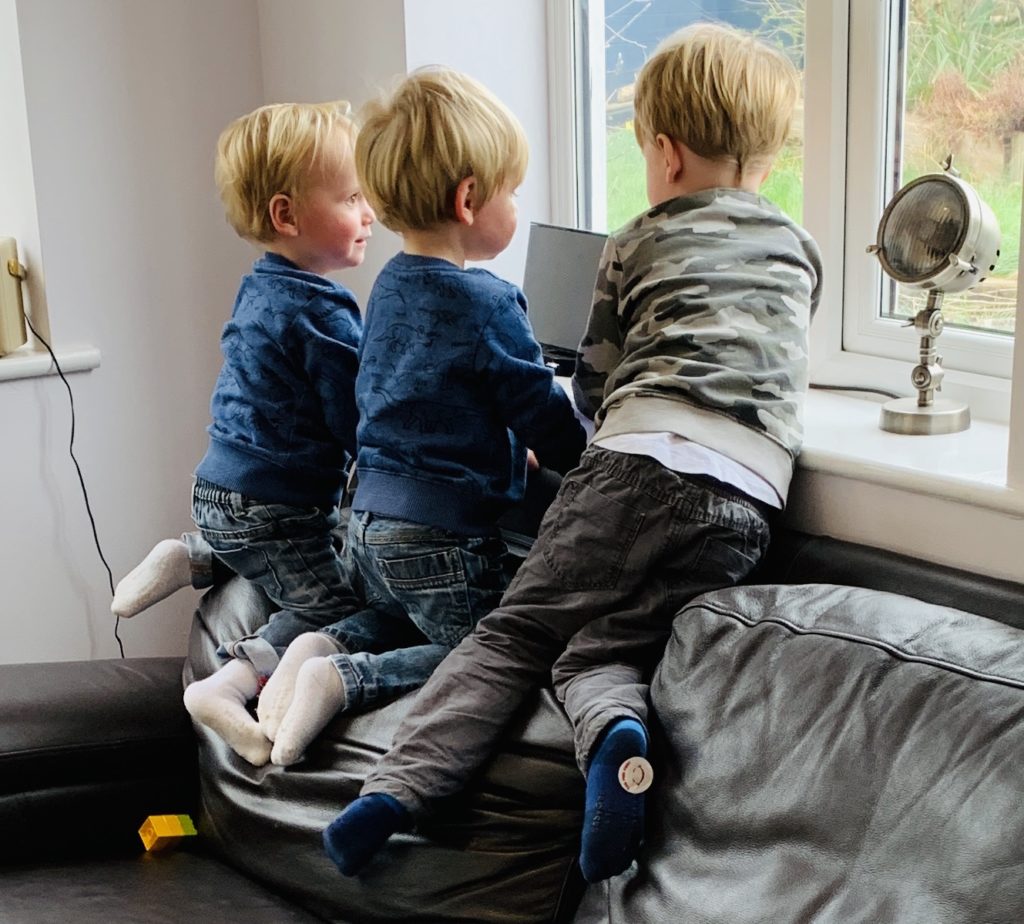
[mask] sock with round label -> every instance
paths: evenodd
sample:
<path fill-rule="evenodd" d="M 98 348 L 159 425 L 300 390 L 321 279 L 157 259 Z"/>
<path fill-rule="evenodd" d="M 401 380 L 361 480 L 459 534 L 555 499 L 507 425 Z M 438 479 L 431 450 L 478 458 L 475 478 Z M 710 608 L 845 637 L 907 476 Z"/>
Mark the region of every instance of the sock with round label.
<path fill-rule="evenodd" d="M 637 854 L 643 835 L 645 793 L 652 781 L 652 770 L 647 758 L 648 740 L 646 730 L 640 722 L 632 718 L 616 720 L 607 727 L 599 740 L 588 767 L 580 862 L 583 877 L 590 883 L 602 881 L 627 869 Z"/>

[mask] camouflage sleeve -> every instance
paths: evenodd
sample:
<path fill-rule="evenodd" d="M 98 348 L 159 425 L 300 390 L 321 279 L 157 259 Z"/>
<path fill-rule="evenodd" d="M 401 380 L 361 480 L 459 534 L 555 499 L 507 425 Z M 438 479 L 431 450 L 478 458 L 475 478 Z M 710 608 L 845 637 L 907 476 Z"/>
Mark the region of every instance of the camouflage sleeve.
<path fill-rule="evenodd" d="M 810 314 L 810 318 L 814 318 L 820 303 L 822 294 L 822 273 L 821 254 L 815 241 L 808 236 L 808 239 L 804 246 L 807 253 L 809 261 L 815 272 L 815 281 L 811 295 Z"/>
<path fill-rule="evenodd" d="M 572 383 L 576 407 L 592 420 L 603 402 L 606 379 L 616 367 L 622 355 L 622 336 L 618 319 L 622 267 L 614 237 L 609 237 L 603 250 L 599 265 L 592 305 L 585 332 L 578 349 Z"/>

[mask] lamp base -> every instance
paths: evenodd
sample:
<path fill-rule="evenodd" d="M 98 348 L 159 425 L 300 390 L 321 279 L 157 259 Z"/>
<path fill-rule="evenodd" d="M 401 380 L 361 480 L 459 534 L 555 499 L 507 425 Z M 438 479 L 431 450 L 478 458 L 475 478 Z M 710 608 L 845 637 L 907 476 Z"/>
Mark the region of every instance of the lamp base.
<path fill-rule="evenodd" d="M 946 400 L 936 400 L 931 406 L 920 407 L 917 402 L 917 398 L 911 397 L 891 400 L 882 405 L 879 425 L 882 430 L 889 432 L 908 435 L 931 435 L 955 433 L 968 429 L 970 425 L 970 412 L 967 404 Z"/>

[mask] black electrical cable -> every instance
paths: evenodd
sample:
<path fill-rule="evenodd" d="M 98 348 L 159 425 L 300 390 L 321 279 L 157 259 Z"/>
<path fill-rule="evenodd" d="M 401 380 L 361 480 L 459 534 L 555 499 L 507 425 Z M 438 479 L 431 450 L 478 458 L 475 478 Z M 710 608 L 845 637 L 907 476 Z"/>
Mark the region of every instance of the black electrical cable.
<path fill-rule="evenodd" d="M 81 468 L 74 452 L 75 427 L 76 423 L 73 392 L 50 345 L 36 330 L 26 314 L 25 321 L 34 336 L 46 349 L 50 356 L 56 370 L 68 393 L 71 411 L 71 423 L 69 447 L 69 453 L 74 464 L 84 499 L 86 510 L 91 526 L 95 546 L 107 573 L 111 597 L 114 597 L 114 585 L 112 571 L 104 555 L 99 539 L 96 524 Z M 119 647 L 121 659 L 125 658 L 123 643 L 119 635 L 120 616 L 115 616 L 114 637 Z"/>
<path fill-rule="evenodd" d="M 891 398 L 900 398 L 905 396 L 899 393 L 878 387 L 849 385 L 825 384 L 812 383 L 808 386 L 813 389 L 840 391 L 845 391 L 871 393 L 880 395 Z"/>

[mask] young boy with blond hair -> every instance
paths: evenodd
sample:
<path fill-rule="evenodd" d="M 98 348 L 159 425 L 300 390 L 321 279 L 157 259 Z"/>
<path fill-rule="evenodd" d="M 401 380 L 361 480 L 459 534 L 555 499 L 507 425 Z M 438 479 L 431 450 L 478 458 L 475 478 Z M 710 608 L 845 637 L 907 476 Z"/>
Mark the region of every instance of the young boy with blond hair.
<path fill-rule="evenodd" d="M 197 587 L 212 583 L 213 562 L 258 584 L 279 609 L 257 635 L 234 643 L 221 653 L 233 658 L 213 675 L 186 688 L 185 704 L 194 719 L 209 726 L 250 762 L 266 763 L 272 746 L 246 708 L 289 641 L 306 629 L 335 620 L 340 607 L 358 604 L 331 535 L 340 518 L 338 504 L 355 444 L 357 414 L 354 393 L 362 320 L 353 293 L 324 274 L 362 264 L 374 214 L 361 193 L 354 161 L 356 130 L 344 102 L 266 105 L 232 122 L 219 136 L 214 174 L 228 220 L 236 232 L 265 251 L 242 281 L 221 340 L 223 363 L 212 396 L 208 448 L 195 473 L 191 513 L 200 533 L 161 543 L 147 558 L 149 575 L 126 587 L 121 601 L 181 582 L 186 573 Z"/>
<path fill-rule="evenodd" d="M 680 606 L 699 593 L 740 582 L 757 562 L 768 543 L 770 514 L 784 505 L 801 439 L 801 410 L 807 382 L 808 326 L 820 296 L 821 258 L 810 236 L 757 193 L 787 135 L 799 90 L 798 73 L 782 55 L 746 34 L 718 25 L 696 24 L 666 39 L 637 77 L 635 133 L 646 162 L 650 209 L 609 237 L 602 257 L 590 320 L 578 354 L 574 383 L 578 406 L 594 416 L 597 431 L 578 468 L 565 478 L 534 545 L 501 602 L 435 672 L 397 731 L 392 749 L 375 765 L 358 798 L 324 832 L 325 849 L 345 875 L 356 874 L 396 831 L 408 829 L 442 798 L 461 790 L 496 747 L 511 717 L 531 689 L 551 679 L 574 727 L 577 759 L 587 781 L 580 862 L 587 881 L 602 880 L 627 868 L 638 852 L 643 830 L 644 794 L 654 772 L 647 760 L 647 684 Z"/>
<path fill-rule="evenodd" d="M 367 608 L 323 630 L 301 636 L 290 646 L 270 684 L 292 692 L 278 727 L 266 729 L 275 739 L 271 760 L 282 765 L 295 761 L 336 712 L 365 707 L 421 685 L 441 660 L 498 602 L 507 584 L 507 551 L 496 523 L 501 513 L 523 497 L 530 451 L 541 465 L 563 472 L 577 463 L 586 439 L 567 396 L 545 364 L 527 319 L 525 298 L 517 286 L 466 262 L 491 260 L 508 246 L 518 223 L 514 195 L 525 174 L 529 148 L 520 124 L 501 102 L 474 79 L 450 69 L 430 68 L 408 75 L 388 98 L 369 105 L 362 114 L 356 159 L 361 184 L 381 223 L 402 235 L 402 250 L 380 271 L 368 303 L 355 392 L 359 411 L 357 474 L 346 548 L 363 583 Z"/>

